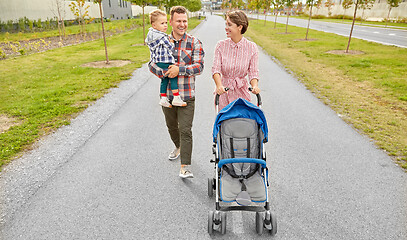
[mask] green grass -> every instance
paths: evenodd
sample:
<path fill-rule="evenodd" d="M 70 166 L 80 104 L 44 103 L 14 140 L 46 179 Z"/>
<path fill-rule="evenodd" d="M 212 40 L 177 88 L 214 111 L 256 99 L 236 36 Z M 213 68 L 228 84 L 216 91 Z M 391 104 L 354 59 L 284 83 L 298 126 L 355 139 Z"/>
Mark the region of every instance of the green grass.
<path fill-rule="evenodd" d="M 27 32 L 11 33 L 13 34 L 7 33 L 0 33 L 0 43 L 9 41 L 14 42 L 28 40 L 32 39 L 52 37 L 59 36 L 59 32 L 57 28 L 52 30 L 47 30 L 39 32 Z M 142 25 L 142 19 L 130 19 L 126 20 L 118 20 L 110 22 L 105 22 L 105 30 L 112 31 L 129 29 L 138 26 Z M 101 32 L 102 28 L 100 23 L 86 24 L 85 30 L 87 33 L 96 32 Z M 75 34 L 79 34 L 81 31 L 81 27 L 78 25 L 66 26 L 66 34 L 68 35 Z"/>
<path fill-rule="evenodd" d="M 0 62 L 0 114 L 14 120 L 18 123 L 0 135 L 0 167 L 21 154 L 25 149 L 29 149 L 36 140 L 63 125 L 69 124 L 71 119 L 81 112 L 92 102 L 98 99 L 108 92 L 110 88 L 116 87 L 120 81 L 127 80 L 136 69 L 149 60 L 149 49 L 145 46 L 131 46 L 143 43 L 142 26 L 134 30 L 121 34 L 116 35 L 107 39 L 108 51 L 110 60 L 129 60 L 133 63 L 124 67 L 100 69 L 81 67 L 82 64 L 94 61 L 101 61 L 105 60 L 103 40 L 98 40 L 77 45 L 52 50 L 40 53 L 7 59 Z M 189 30 L 195 27 L 201 22 L 196 19 L 189 19 Z"/>
<path fill-rule="evenodd" d="M 312 18 L 311 22 L 312 21 L 319 21 L 332 22 L 339 23 L 352 24 L 353 20 L 351 19 L 331 18 Z M 387 22 L 369 21 L 364 20 L 361 22 L 360 20 L 356 20 L 355 23 L 356 25 L 360 25 L 360 24 L 369 26 L 378 27 L 385 27 L 386 23 Z M 388 28 L 407 28 L 407 23 L 388 22 L 387 25 Z M 310 18 L 307 16 L 293 16 L 294 18 L 298 18 L 307 20 Z"/>
<path fill-rule="evenodd" d="M 270 54 L 274 56 L 287 67 L 295 73 L 304 84 L 327 104 L 343 116 L 344 120 L 348 122 L 365 134 L 375 140 L 376 144 L 385 150 L 399 162 L 402 167 L 407 168 L 407 49 L 383 45 L 352 38 L 350 50 L 364 51 L 364 54 L 354 55 L 341 55 L 326 53 L 331 50 L 346 50 L 348 38 L 338 35 L 310 30 L 308 38 L 317 39 L 313 41 L 300 41 L 305 38 L 306 29 L 289 26 L 288 31 L 294 34 L 282 34 L 285 30 L 285 25 L 279 24 L 277 29 L 273 29 L 274 23 L 269 23 L 264 27 L 263 22 L 251 21 L 248 35 Z"/>

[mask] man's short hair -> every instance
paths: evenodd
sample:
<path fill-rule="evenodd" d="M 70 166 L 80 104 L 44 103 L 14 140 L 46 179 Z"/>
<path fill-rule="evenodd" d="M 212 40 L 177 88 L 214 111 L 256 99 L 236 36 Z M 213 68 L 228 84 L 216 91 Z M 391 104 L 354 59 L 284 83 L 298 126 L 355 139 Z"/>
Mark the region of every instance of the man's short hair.
<path fill-rule="evenodd" d="M 181 6 L 173 6 L 172 8 L 171 6 L 170 13 L 171 18 L 173 18 L 174 13 L 183 14 L 187 14 L 187 9 L 185 7 Z"/>
<path fill-rule="evenodd" d="M 156 21 L 157 21 L 158 17 L 161 16 L 166 16 L 166 13 L 159 9 L 157 9 L 149 13 L 149 19 L 151 24 Z"/>
<path fill-rule="evenodd" d="M 249 23 L 248 19 L 246 15 L 243 11 L 239 10 L 233 10 L 235 11 L 230 11 L 226 13 L 226 18 L 229 17 L 230 21 L 234 23 L 238 26 L 242 26 L 241 34 L 244 34 L 246 31 L 248 27 Z"/>

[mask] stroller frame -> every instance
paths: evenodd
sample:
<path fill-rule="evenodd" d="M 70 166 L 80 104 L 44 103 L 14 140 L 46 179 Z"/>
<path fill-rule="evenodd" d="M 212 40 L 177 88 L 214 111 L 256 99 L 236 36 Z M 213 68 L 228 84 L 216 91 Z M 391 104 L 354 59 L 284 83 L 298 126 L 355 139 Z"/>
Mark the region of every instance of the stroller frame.
<path fill-rule="evenodd" d="M 218 132 L 216 141 L 214 141 L 212 149 L 215 159 L 211 159 L 210 162 L 215 164 L 215 178 L 208 178 L 208 196 L 213 198 L 213 191 L 215 191 L 215 196 L 216 200 L 215 205 L 215 211 L 209 211 L 208 218 L 208 233 L 213 234 L 215 229 L 222 234 L 226 234 L 226 212 L 233 211 L 247 211 L 256 212 L 256 232 L 261 235 L 265 228 L 273 237 L 277 231 L 277 222 L 274 213 L 270 211 L 270 206 L 268 190 L 269 186 L 268 177 L 268 169 L 266 165 L 266 152 L 263 144 L 259 153 L 261 155 L 259 159 L 251 158 L 238 158 L 220 159 L 219 154 L 219 147 L 218 143 L 220 138 L 220 132 Z M 266 199 L 264 202 L 264 206 L 259 205 L 253 206 L 223 206 L 220 204 L 221 200 L 220 193 L 220 174 L 223 165 L 229 163 L 241 163 L 246 162 L 260 164 L 262 168 L 261 175 L 264 180 L 266 191 Z M 257 99 L 257 106 L 261 109 L 262 104 L 260 95 L 256 93 Z M 218 114 L 219 95 L 216 95 L 215 100 L 215 105 L 216 111 Z"/>

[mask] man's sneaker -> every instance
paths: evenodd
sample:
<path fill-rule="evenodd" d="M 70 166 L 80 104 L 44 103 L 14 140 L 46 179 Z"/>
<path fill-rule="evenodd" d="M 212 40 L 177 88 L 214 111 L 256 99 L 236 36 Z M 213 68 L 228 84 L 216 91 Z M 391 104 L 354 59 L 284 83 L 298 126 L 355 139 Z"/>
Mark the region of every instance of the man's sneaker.
<path fill-rule="evenodd" d="M 169 155 L 169 157 L 168 155 L 169 160 L 173 160 L 177 159 L 180 155 L 180 148 L 175 148 Z"/>
<path fill-rule="evenodd" d="M 179 177 L 184 178 L 193 178 L 193 175 L 191 171 L 188 166 L 184 166 L 186 167 L 181 167 L 179 175 Z"/>
<path fill-rule="evenodd" d="M 168 98 L 166 97 L 161 97 L 159 104 L 164 107 L 166 107 L 171 108 L 172 106 L 169 102 Z"/>
<path fill-rule="evenodd" d="M 187 103 L 183 101 L 179 95 L 178 96 L 174 96 L 174 99 L 172 101 L 172 105 L 176 106 L 180 106 L 182 107 L 187 106 Z"/>

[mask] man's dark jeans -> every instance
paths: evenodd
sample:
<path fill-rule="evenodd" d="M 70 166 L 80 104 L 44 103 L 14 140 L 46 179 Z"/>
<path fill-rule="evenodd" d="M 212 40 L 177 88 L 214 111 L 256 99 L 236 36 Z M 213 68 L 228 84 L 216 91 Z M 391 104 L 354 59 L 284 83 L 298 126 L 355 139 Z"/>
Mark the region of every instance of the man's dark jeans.
<path fill-rule="evenodd" d="M 173 106 L 172 108 L 162 107 L 163 112 L 165 116 L 166 124 L 171 138 L 174 144 L 177 148 L 181 146 L 181 152 L 180 156 L 182 165 L 191 165 L 192 146 L 193 142 L 192 135 L 192 124 L 194 115 L 195 97 L 186 101 L 187 105 L 186 107 L 181 107 Z"/>

